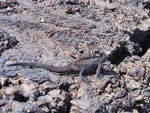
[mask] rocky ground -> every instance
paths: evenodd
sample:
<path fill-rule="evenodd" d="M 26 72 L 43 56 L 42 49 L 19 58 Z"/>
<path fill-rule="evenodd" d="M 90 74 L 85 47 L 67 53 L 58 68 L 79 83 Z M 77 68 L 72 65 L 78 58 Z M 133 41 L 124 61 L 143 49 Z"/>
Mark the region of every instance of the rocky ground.
<path fill-rule="evenodd" d="M 0 113 L 149 113 L 150 111 L 150 0 L 0 0 Z M 56 73 L 50 72 L 43 69 L 16 67 L 8 67 L 7 64 L 18 62 L 40 62 L 57 66 L 63 66 L 75 61 L 81 57 L 84 57 L 87 47 L 94 54 L 99 51 L 104 52 L 111 52 L 112 58 L 105 62 L 103 66 L 106 70 L 106 72 L 101 79 L 98 79 L 93 75 L 87 77 L 93 82 L 89 83 L 82 83 L 77 75 L 61 76 Z M 114 74 L 108 74 L 108 72 L 113 70 Z"/>

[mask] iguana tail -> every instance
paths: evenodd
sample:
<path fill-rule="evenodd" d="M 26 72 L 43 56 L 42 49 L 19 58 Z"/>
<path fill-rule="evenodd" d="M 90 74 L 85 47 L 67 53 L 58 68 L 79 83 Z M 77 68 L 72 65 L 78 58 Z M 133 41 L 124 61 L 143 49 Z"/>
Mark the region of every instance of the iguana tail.
<path fill-rule="evenodd" d="M 38 63 L 12 63 L 14 64 L 10 64 L 6 66 L 27 66 L 32 67 L 45 69 L 49 71 L 59 73 L 70 72 L 74 71 L 70 65 L 62 67 L 58 67 L 50 65 Z"/>

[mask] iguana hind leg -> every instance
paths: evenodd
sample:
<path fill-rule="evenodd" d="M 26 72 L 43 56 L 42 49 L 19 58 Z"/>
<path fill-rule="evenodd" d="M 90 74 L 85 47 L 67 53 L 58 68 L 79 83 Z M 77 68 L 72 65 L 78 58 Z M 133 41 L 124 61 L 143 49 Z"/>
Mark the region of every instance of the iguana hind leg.
<path fill-rule="evenodd" d="M 96 77 L 99 79 L 101 79 L 103 76 L 102 72 L 103 70 L 101 62 L 100 65 L 99 63 L 96 71 Z"/>
<path fill-rule="evenodd" d="M 92 82 L 90 80 L 86 78 L 83 74 L 85 70 L 85 68 L 83 68 L 80 70 L 79 77 L 82 82 Z"/>

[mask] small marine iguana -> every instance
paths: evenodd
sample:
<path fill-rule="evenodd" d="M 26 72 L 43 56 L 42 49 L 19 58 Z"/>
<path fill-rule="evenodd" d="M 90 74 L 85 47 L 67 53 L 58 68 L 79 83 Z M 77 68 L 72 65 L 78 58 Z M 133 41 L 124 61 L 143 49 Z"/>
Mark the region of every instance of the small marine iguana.
<path fill-rule="evenodd" d="M 103 55 L 102 53 L 99 57 L 89 58 L 84 58 L 76 61 L 66 66 L 62 67 L 58 67 L 50 65 L 38 63 L 15 63 L 7 65 L 8 66 L 27 66 L 32 67 L 45 69 L 52 72 L 61 73 L 66 73 L 75 74 L 79 73 L 80 80 L 84 82 L 89 82 L 89 80 L 83 75 L 90 74 L 96 74 L 97 78 L 99 78 L 99 74 L 101 74 L 103 70 L 102 66 L 103 62 L 105 62 L 107 60 L 108 56 L 109 55 L 107 55 L 103 53 Z"/>

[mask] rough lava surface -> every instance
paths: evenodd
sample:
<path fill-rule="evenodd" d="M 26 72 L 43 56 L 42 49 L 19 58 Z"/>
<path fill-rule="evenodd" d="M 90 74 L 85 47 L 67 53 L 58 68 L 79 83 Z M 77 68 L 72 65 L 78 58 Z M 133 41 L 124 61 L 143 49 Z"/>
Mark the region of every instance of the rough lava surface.
<path fill-rule="evenodd" d="M 150 0 L 0 0 L 0 113 L 149 113 L 150 111 Z M 103 68 L 106 70 L 105 74 L 99 80 L 93 75 L 87 77 L 93 82 L 87 83 L 81 82 L 77 74 L 67 75 L 61 75 L 41 69 L 20 67 L 8 67 L 7 64 L 18 62 L 40 62 L 56 66 L 64 66 L 84 56 L 84 54 L 88 47 L 93 55 L 99 52 L 110 52 L 112 56 L 108 61 L 104 62 Z"/>

